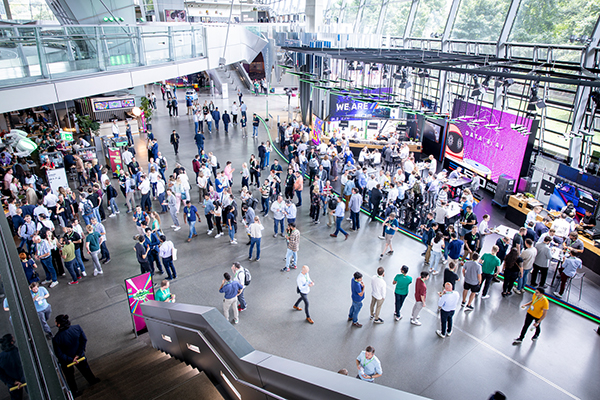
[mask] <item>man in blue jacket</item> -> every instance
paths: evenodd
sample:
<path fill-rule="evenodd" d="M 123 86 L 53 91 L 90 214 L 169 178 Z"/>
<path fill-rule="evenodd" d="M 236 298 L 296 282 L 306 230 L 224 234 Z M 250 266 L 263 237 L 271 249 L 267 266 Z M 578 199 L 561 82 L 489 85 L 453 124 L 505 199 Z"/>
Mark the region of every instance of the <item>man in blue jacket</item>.
<path fill-rule="evenodd" d="M 55 319 L 56 325 L 59 329 L 58 333 L 52 339 L 54 352 L 60 364 L 70 390 L 75 396 L 79 395 L 75 378 L 74 367 L 76 367 L 88 382 L 91 386 L 99 381 L 91 370 L 87 360 L 80 360 L 85 357 L 85 350 L 87 341 L 87 337 L 79 325 L 71 325 L 69 319 L 68 315 L 60 314 Z M 68 366 L 74 362 L 74 366 Z"/>
<path fill-rule="evenodd" d="M 214 111 L 212 113 L 212 117 L 214 121 L 216 130 L 218 133 L 219 129 L 219 122 L 221 118 L 221 115 L 218 109 L 218 107 L 216 107 Z"/>
<path fill-rule="evenodd" d="M 9 333 L 0 338 L 0 346 L 2 350 L 0 354 L 0 380 L 5 383 L 8 389 L 15 387 L 18 388 L 9 392 L 11 400 L 19 400 L 23 398 L 25 379 L 18 349 L 14 344 L 15 342 L 13 336 Z"/>

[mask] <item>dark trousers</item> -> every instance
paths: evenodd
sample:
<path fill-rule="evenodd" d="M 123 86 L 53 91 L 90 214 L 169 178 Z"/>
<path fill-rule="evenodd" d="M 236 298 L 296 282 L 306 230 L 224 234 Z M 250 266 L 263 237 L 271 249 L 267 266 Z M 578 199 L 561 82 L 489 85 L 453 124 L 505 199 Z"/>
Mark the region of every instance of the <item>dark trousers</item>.
<path fill-rule="evenodd" d="M 446 311 L 442 309 L 440 310 L 441 322 L 441 333 L 445 336 L 446 332 L 451 333 L 452 331 L 452 324 L 453 316 L 455 312 L 454 310 L 450 311 Z"/>
<path fill-rule="evenodd" d="M 177 156 L 178 152 L 179 144 L 178 142 L 173 144 L 174 151 Z"/>
<path fill-rule="evenodd" d="M 351 211 L 352 228 L 354 230 L 356 230 L 360 228 L 360 224 L 359 219 L 360 213 Z"/>
<path fill-rule="evenodd" d="M 213 230 L 214 227 L 213 222 L 213 215 L 211 214 L 205 214 L 205 218 L 207 222 L 208 230 Z"/>
<path fill-rule="evenodd" d="M 150 192 L 146 193 L 148 194 L 143 194 L 141 200 L 141 207 L 143 211 L 152 211 L 152 204 L 150 198 Z M 147 210 L 146 208 L 147 206 Z"/>
<path fill-rule="evenodd" d="M 372 207 L 371 216 L 371 220 L 374 220 L 379 215 L 380 211 L 380 203 L 376 203 L 378 204 L 373 204 Z"/>
<path fill-rule="evenodd" d="M 101 259 L 108 260 L 110 260 L 110 254 L 108 250 L 106 245 L 106 241 L 105 241 L 100 244 L 101 255 Z"/>
<path fill-rule="evenodd" d="M 301 190 L 297 190 L 295 191 L 298 201 L 297 206 L 301 206 L 302 204 L 302 192 Z M 301 177 L 300 179 L 302 179 Z"/>
<path fill-rule="evenodd" d="M 151 272 L 150 264 L 146 261 L 142 263 L 140 263 L 140 270 L 142 274 L 149 272 Z"/>
<path fill-rule="evenodd" d="M 67 381 L 68 386 L 71 392 L 77 392 L 77 386 L 75 378 L 75 367 L 77 368 L 87 381 L 92 385 L 97 379 L 91 370 L 87 361 L 88 360 L 84 360 L 71 367 L 67 367 L 67 364 L 61 363 L 61 368 L 65 377 Z"/>
<path fill-rule="evenodd" d="M 494 275 L 492 274 L 487 274 L 483 273 L 482 276 L 482 278 L 484 282 L 484 284 L 482 296 L 486 296 L 491 285 L 492 279 Z"/>
<path fill-rule="evenodd" d="M 504 293 L 510 293 L 512 289 L 514 286 L 514 284 L 518 277 L 518 272 L 513 272 L 515 273 L 507 273 L 504 275 L 503 292 Z"/>
<path fill-rule="evenodd" d="M 261 197 L 261 201 L 262 211 L 266 217 L 267 213 L 268 215 L 269 207 L 269 198 L 267 197 Z"/>
<path fill-rule="evenodd" d="M 539 319 L 534 318 L 531 314 L 527 313 L 526 316 L 519 338 L 521 340 L 523 340 L 527 332 L 527 330 L 533 321 L 539 321 Z M 535 338 L 539 337 L 541 330 L 540 326 L 542 325 L 540 323 L 536 328 L 536 330 L 534 336 Z"/>
<path fill-rule="evenodd" d="M 299 298 L 294 305 L 296 307 L 303 301 L 305 306 L 304 307 L 304 308 L 306 315 L 307 318 L 310 318 L 309 311 L 309 307 L 308 294 L 305 294 L 300 292 L 299 294 L 300 296 Z"/>
<path fill-rule="evenodd" d="M 176 271 L 174 267 L 172 255 L 171 257 L 162 258 L 163 265 L 169 279 L 172 279 L 177 277 Z"/>
<path fill-rule="evenodd" d="M 397 293 L 393 293 L 395 294 L 395 311 L 394 315 L 397 317 L 399 317 L 401 313 L 400 311 L 407 296 L 408 295 L 402 295 Z"/>
<path fill-rule="evenodd" d="M 159 259 L 158 252 L 157 250 L 151 250 L 148 254 L 148 261 L 150 265 L 150 269 L 153 275 L 155 271 L 154 267 L 154 263 L 156 263 L 156 267 L 161 274 L 163 271 L 162 266 Z"/>
<path fill-rule="evenodd" d="M 534 286 L 544 286 L 546 283 L 546 281 L 548 273 L 548 267 L 541 267 L 535 264 L 534 263 L 533 268 L 531 275 L 531 285 Z M 537 283 L 537 279 L 538 273 L 541 275 L 539 284 Z"/>

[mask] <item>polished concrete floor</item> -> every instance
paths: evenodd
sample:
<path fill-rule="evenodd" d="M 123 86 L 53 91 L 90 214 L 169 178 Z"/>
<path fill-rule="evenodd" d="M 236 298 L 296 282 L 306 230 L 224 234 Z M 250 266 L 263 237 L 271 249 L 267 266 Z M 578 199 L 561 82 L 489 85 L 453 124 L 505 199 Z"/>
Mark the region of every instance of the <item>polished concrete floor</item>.
<path fill-rule="evenodd" d="M 391 281 L 402 265 L 408 265 L 414 280 L 423 268 L 423 245 L 403 235 L 395 235 L 394 244 L 395 254 L 379 262 L 381 225 L 361 217 L 361 229 L 344 241 L 342 236 L 334 239 L 325 223 L 313 225 L 308 215 L 308 197 L 305 192 L 304 203 L 297 215 L 301 235 L 298 265 L 309 264 L 315 285 L 309 294 L 312 325 L 305 322 L 304 313 L 291 310 L 296 298 L 295 281 L 298 271 L 280 273 L 286 249 L 285 240 L 272 237 L 272 218 L 266 218 L 260 262 L 249 262 L 244 234 L 238 233 L 239 245 L 230 245 L 226 236 L 216 239 L 207 235 L 204 220 L 199 226 L 199 237 L 186 244 L 187 228 L 174 233 L 169 227 L 164 230 L 179 250 L 179 260 L 175 262 L 179 277 L 170 285 L 179 302 L 220 307 L 223 296 L 217 292 L 224 272 L 229 271 L 232 262 L 239 261 L 252 272 L 253 281 L 246 291 L 248 310 L 243 312 L 236 327 L 256 349 L 330 370 L 346 368 L 353 374 L 355 357 L 368 345 L 374 346 L 383 366 L 383 376 L 377 379 L 377 383 L 434 399 L 487 399 L 495 390 L 501 390 L 511 399 L 594 399 L 600 392 L 598 373 L 600 349 L 594 323 L 553 304 L 542 326 L 541 338 L 535 343 L 530 340 L 531 332 L 519 348 L 511 345 L 521 328 L 526 313 L 518 306 L 531 298 L 529 294 L 502 299 L 499 284 L 494 284 L 489 300 L 476 299 L 473 313 L 456 312 L 454 333 L 451 338 L 439 339 L 434 332 L 439 326 L 436 291 L 441 288 L 442 278 L 439 274 L 428 281 L 429 294 L 426 308 L 421 313 L 422 327 L 410 325 L 409 317 L 414 301 L 414 286 L 403 308 L 404 319 L 396 323 L 393 319 L 394 302 Z M 112 261 L 104 267 L 104 276 L 84 278 L 79 285 L 69 287 L 65 278 L 49 293 L 54 314 L 68 313 L 73 322 L 81 325 L 88 336 L 88 355 L 94 368 L 93 359 L 135 342 L 123 280 L 140 272 L 133 249 L 136 230 L 129 214 L 122 213 L 105 221 Z M 193 122 L 185 115 L 170 118 L 161 100 L 153 122 L 154 132 L 172 168 L 174 161 L 181 162 L 193 176 L 191 160 L 196 150 L 193 140 Z M 239 168 L 256 150 L 258 140 L 242 139 L 238 129 L 232 128 L 228 136 L 223 133 L 207 135 L 205 149 L 215 152 L 223 166 L 228 159 L 236 167 L 234 189 L 240 188 Z M 386 268 L 387 297 L 382 309 L 383 325 L 369 323 L 370 280 L 379 266 Z M 365 305 L 360 314 L 361 329 L 351 327 L 347 320 L 350 304 L 350 281 L 355 270 L 363 273 L 367 287 Z M 249 116 L 255 111 L 264 116 L 267 100 L 245 94 Z M 269 112 L 274 120 L 281 113 L 287 98 L 269 97 Z M 178 129 L 183 143 L 177 158 L 168 142 L 171 129 Z M 135 139 L 140 161 L 146 160 L 143 140 Z M 214 101 L 222 111 L 230 103 L 218 99 Z M 266 132 L 261 125 L 259 141 L 266 140 Z M 168 218 L 162 226 L 171 226 Z M 5 313 L 1 322 L 7 326 Z"/>

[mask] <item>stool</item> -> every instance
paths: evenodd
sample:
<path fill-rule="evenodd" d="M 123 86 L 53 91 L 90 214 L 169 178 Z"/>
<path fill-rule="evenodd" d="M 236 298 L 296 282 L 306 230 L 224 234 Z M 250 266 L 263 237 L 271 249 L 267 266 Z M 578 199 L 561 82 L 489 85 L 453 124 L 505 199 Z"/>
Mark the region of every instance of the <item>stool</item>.
<path fill-rule="evenodd" d="M 567 285 L 568 285 L 567 290 L 567 302 L 569 301 L 569 297 L 572 284 L 572 281 L 576 279 L 580 279 L 581 281 L 580 286 L 579 301 L 581 300 L 583 281 L 584 278 L 586 273 L 584 272 L 579 272 L 581 273 L 576 273 L 576 275 L 570 278 L 569 279 Z"/>

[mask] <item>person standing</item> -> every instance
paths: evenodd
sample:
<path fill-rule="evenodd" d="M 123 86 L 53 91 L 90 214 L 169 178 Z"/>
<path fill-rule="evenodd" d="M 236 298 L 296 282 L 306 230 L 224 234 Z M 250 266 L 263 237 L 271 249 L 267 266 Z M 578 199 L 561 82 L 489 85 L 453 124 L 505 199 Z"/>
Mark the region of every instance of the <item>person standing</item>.
<path fill-rule="evenodd" d="M 76 259 L 75 252 L 75 245 L 71 242 L 66 234 L 61 238 L 61 246 L 62 244 L 61 255 L 63 259 L 65 267 L 71 276 L 72 281 L 67 284 L 72 285 L 78 284 L 81 277 L 77 269 L 78 263 Z"/>
<path fill-rule="evenodd" d="M 373 382 L 375 378 L 382 376 L 382 371 L 381 364 L 378 358 L 374 356 L 375 350 L 372 346 L 368 346 L 365 350 L 360 353 L 356 360 L 358 372 L 357 378 L 369 382 Z"/>
<path fill-rule="evenodd" d="M 522 294 L 527 283 L 527 279 L 533 267 L 533 265 L 537 255 L 537 249 L 533 245 L 533 239 L 527 238 L 524 243 L 524 249 L 521 253 L 521 257 L 523 261 L 523 271 L 522 276 L 520 276 L 517 282 L 517 289 L 514 291 L 518 294 Z"/>
<path fill-rule="evenodd" d="M 523 271 L 522 266 L 522 259 L 519 255 L 519 251 L 517 247 L 513 247 L 504 259 L 503 268 L 504 279 L 502 296 L 505 297 L 512 295 L 512 290 L 517 279 L 521 276 Z"/>
<path fill-rule="evenodd" d="M 302 199 L 303 183 L 304 181 L 300 171 L 296 171 L 295 174 L 295 179 L 293 187 L 293 189 L 297 197 L 298 201 L 296 204 L 297 208 L 298 207 L 302 206 Z"/>
<path fill-rule="evenodd" d="M 238 121 L 237 121 L 239 110 L 239 108 L 236 102 L 234 100 L 232 107 L 231 106 L 232 123 L 237 126 Z"/>
<path fill-rule="evenodd" d="M 310 279 L 309 272 L 309 267 L 305 264 L 297 278 L 297 291 L 300 296 L 294 305 L 293 309 L 298 311 L 302 311 L 302 308 L 299 307 L 300 302 L 304 301 L 304 308 L 306 316 L 306 321 L 310 323 L 310 324 L 314 324 L 314 322 L 311 318 L 309 312 L 309 308 L 308 293 L 310 292 L 310 288 L 314 286 L 314 282 Z"/>
<path fill-rule="evenodd" d="M 149 260 L 148 255 L 150 251 L 150 247 L 146 244 L 145 235 L 138 235 L 138 242 L 134 247 L 135 253 L 136 251 L 136 256 L 137 260 L 140 265 L 141 275 L 147 272 L 151 272 L 151 269 Z"/>
<path fill-rule="evenodd" d="M 383 259 L 384 254 L 392 255 L 393 253 L 392 241 L 394 235 L 399 228 L 399 224 L 395 213 L 391 212 L 384 222 L 383 227 L 385 236 L 384 237 L 385 241 L 383 245 L 383 249 L 379 257 L 379 261 Z M 386 254 L 386 251 L 389 247 L 389 250 Z"/>
<path fill-rule="evenodd" d="M 218 107 L 215 108 L 215 109 L 211 114 L 215 124 L 215 128 L 216 132 L 219 132 L 219 124 L 221 117 L 220 110 L 219 112 Z"/>
<path fill-rule="evenodd" d="M 471 311 L 474 309 L 472 305 L 474 298 L 481 288 L 482 276 L 482 268 L 480 263 L 478 262 L 479 258 L 479 254 L 475 252 L 471 254 L 471 259 L 465 262 L 462 270 L 464 279 L 462 300 L 461 307 L 465 307 L 466 306 L 465 311 Z M 468 303 L 466 303 L 466 298 L 469 291 L 471 292 Z"/>
<path fill-rule="evenodd" d="M 44 287 L 40 286 L 38 282 L 34 282 L 29 285 L 30 291 L 40 322 L 45 333 L 47 338 L 50 339 L 53 337 L 52 332 L 47 322 L 50 317 L 52 310 L 51 306 L 46 300 L 49 296 L 48 290 Z"/>
<path fill-rule="evenodd" d="M 342 197 L 338 195 L 337 200 L 337 204 L 336 209 L 331 211 L 330 213 L 335 216 L 336 220 L 336 231 L 332 234 L 329 235 L 332 237 L 337 237 L 339 231 L 340 232 L 345 235 L 345 240 L 349 239 L 348 238 L 349 234 L 341 228 L 341 224 L 344 218 L 345 212 L 345 206 Z"/>
<path fill-rule="evenodd" d="M 233 275 L 233 280 L 237 282 L 241 285 L 242 289 L 241 293 L 239 293 L 237 297 L 239 304 L 236 305 L 239 312 L 247 310 L 247 302 L 245 301 L 244 292 L 246 287 L 245 282 L 246 284 L 246 276 L 247 270 L 238 262 L 234 262 L 231 268 Z"/>
<path fill-rule="evenodd" d="M 482 299 L 486 299 L 490 297 L 488 293 L 493 278 L 498 271 L 501 264 L 501 262 L 497 255 L 499 249 L 497 245 L 493 245 L 490 253 L 486 253 L 481 257 L 482 265 L 482 280 L 484 284 L 482 295 Z"/>
<path fill-rule="evenodd" d="M 171 135 L 170 138 L 170 142 L 172 145 L 174 149 L 175 155 L 178 155 L 178 153 L 180 137 L 176 130 L 173 130 Z"/>
<path fill-rule="evenodd" d="M 230 244 L 235 245 L 233 244 L 238 244 L 237 240 L 235 239 L 235 235 L 237 231 L 236 208 L 234 207 L 230 207 L 226 216 L 227 224 L 228 228 L 228 232 L 230 240 Z M 233 199 L 233 195 L 231 195 L 232 200 Z"/>
<path fill-rule="evenodd" d="M 258 129 L 260 120 L 256 113 L 254 113 L 253 116 L 253 122 L 252 120 L 253 126 L 253 133 L 252 137 L 255 138 L 259 137 L 258 136 Z"/>
<path fill-rule="evenodd" d="M 362 274 L 359 272 L 355 272 L 352 279 L 351 284 L 351 291 L 352 305 L 349 311 L 348 321 L 352 321 L 352 325 L 359 328 L 363 326 L 358 321 L 358 316 L 363 304 L 364 297 L 365 287 Z"/>
<path fill-rule="evenodd" d="M 42 284 L 50 283 L 50 289 L 58 285 L 57 277 L 57 273 L 52 264 L 51 250 L 50 245 L 46 239 L 42 239 L 38 234 L 33 237 L 33 242 L 36 250 L 35 259 L 40 261 L 44 269 L 46 275 L 45 280 Z"/>
<path fill-rule="evenodd" d="M 2 351 L 0 354 L 0 379 L 8 387 L 11 400 L 19 400 L 23 399 L 24 389 L 24 385 L 26 382 L 18 349 L 15 345 L 14 337 L 9 332 L 0 339 L 0 346 Z"/>
<path fill-rule="evenodd" d="M 162 264 L 164 267 L 164 269 L 167 273 L 167 280 L 177 279 L 177 274 L 173 262 L 173 258 L 175 249 L 173 243 L 167 239 L 165 235 L 160 235 L 159 239 L 161 243 L 159 247 L 159 255 L 162 260 Z"/>
<path fill-rule="evenodd" d="M 539 337 L 541 330 L 540 325 L 542 321 L 546 316 L 549 309 L 549 302 L 545 294 L 544 288 L 538 286 L 533 296 L 531 301 L 521 306 L 522 309 L 528 309 L 522 329 L 518 338 L 513 341 L 512 345 L 520 345 L 522 342 L 526 334 L 528 329 L 532 322 L 534 323 L 535 331 L 532 341 L 536 341 Z"/>
<path fill-rule="evenodd" d="M 87 253 L 91 256 L 94 266 L 94 276 L 96 276 L 103 273 L 99 259 L 99 255 L 101 251 L 100 244 L 100 234 L 93 229 L 95 228 L 91 225 L 87 225 L 86 228 L 87 234 L 85 242 Z"/>
<path fill-rule="evenodd" d="M 189 226 L 189 233 L 188 237 L 187 242 L 191 242 L 192 237 L 197 237 L 195 226 L 196 220 L 201 221 L 196 207 L 192 205 L 190 200 L 186 200 L 186 205 L 183 210 L 184 214 L 184 223 L 187 223 Z"/>
<path fill-rule="evenodd" d="M 164 205 L 168 206 L 169 212 L 173 222 L 172 228 L 176 231 L 181 230 L 180 224 L 178 218 L 178 199 L 173 193 L 171 189 L 166 189 L 166 197 Z"/>
<path fill-rule="evenodd" d="M 284 210 L 285 212 L 285 204 L 281 195 L 278 195 L 276 201 L 272 203 L 270 209 L 273 213 L 274 225 L 274 233 L 273 237 L 276 237 L 278 233 L 278 225 L 280 228 L 282 238 L 284 235 L 284 223 L 283 223 L 285 215 Z"/>
<path fill-rule="evenodd" d="M 422 308 L 426 307 L 426 298 L 427 288 L 425 283 L 429 278 L 429 272 L 425 271 L 422 271 L 419 278 L 418 277 L 415 283 L 415 305 L 413 306 L 411 318 L 411 324 L 418 326 L 422 325 L 419 319 L 419 314 Z"/>
<path fill-rule="evenodd" d="M 77 368 L 91 386 L 100 381 L 93 373 L 90 368 L 87 359 L 85 359 L 85 351 L 87 342 L 87 338 L 84 332 L 79 325 L 71 325 L 68 315 L 61 314 L 55 318 L 55 322 L 59 330 L 55 337 L 52 339 L 54 352 L 60 364 L 70 390 L 76 397 L 80 394 L 77 389 L 74 369 Z M 68 366 L 74 363 L 74 366 Z"/>
<path fill-rule="evenodd" d="M 384 279 L 385 271 L 383 267 L 379 267 L 377 270 L 377 274 L 372 277 L 371 281 L 371 285 L 372 295 L 370 307 L 370 317 L 373 322 L 377 324 L 384 323 L 384 320 L 379 317 L 382 304 L 385 300 L 386 289 L 386 285 Z"/>
<path fill-rule="evenodd" d="M 223 310 L 225 318 L 229 321 L 229 313 L 230 309 L 233 309 L 233 323 L 236 324 L 239 322 L 239 313 L 238 309 L 236 305 L 237 301 L 237 296 L 242 293 L 243 289 L 239 282 L 232 280 L 232 279 L 229 273 L 225 272 L 224 274 L 224 278 L 218 292 L 224 294 L 223 306 Z"/>
<path fill-rule="evenodd" d="M 552 252 L 550 248 L 550 244 L 552 240 L 551 236 L 546 236 L 543 240 L 543 242 L 537 243 L 535 247 L 537 251 L 536 257 L 534 261 L 533 270 L 531 276 L 531 285 L 534 286 L 546 287 L 546 280 L 548 272 L 549 264 L 552 258 Z M 538 286 L 537 280 L 538 274 L 539 272 L 540 276 L 540 281 Z"/>
<path fill-rule="evenodd" d="M 286 232 L 285 238 L 287 242 L 286 261 L 286 266 L 280 271 L 285 272 L 290 271 L 290 268 L 297 269 L 297 253 L 299 249 L 300 233 L 296 227 L 295 223 L 289 223 Z"/>
<path fill-rule="evenodd" d="M 454 291 L 450 282 L 444 284 L 444 289 L 439 295 L 438 306 L 440 310 L 441 324 L 441 330 L 437 330 L 436 333 L 440 338 L 444 338 L 447 336 L 451 336 L 452 332 L 452 326 L 453 316 L 460 300 L 460 296 L 458 292 Z"/>
<path fill-rule="evenodd" d="M 409 269 L 405 264 L 401 268 L 401 274 L 397 274 L 393 280 L 392 284 L 396 285 L 395 292 L 395 310 L 394 315 L 396 322 L 402 319 L 401 309 L 406 298 L 409 290 L 409 286 L 412 282 L 412 277 L 407 276 Z"/>
<path fill-rule="evenodd" d="M 249 261 L 252 261 L 252 255 L 254 247 L 256 246 L 256 257 L 255 261 L 260 261 L 260 253 L 262 234 L 262 230 L 264 230 L 264 226 L 261 224 L 259 216 L 254 216 L 254 222 L 249 226 L 250 236 Z"/>
<path fill-rule="evenodd" d="M 230 118 L 230 114 L 227 113 L 227 110 L 225 110 L 223 116 L 222 114 L 222 119 L 224 127 L 224 130 L 226 134 L 228 133 L 229 125 L 231 120 Z"/>
<path fill-rule="evenodd" d="M 349 201 L 350 215 L 351 213 L 352 229 L 354 231 L 360 229 L 360 219 L 359 221 L 360 211 L 363 200 L 358 188 L 352 188 L 352 193 L 351 197 Z"/>

